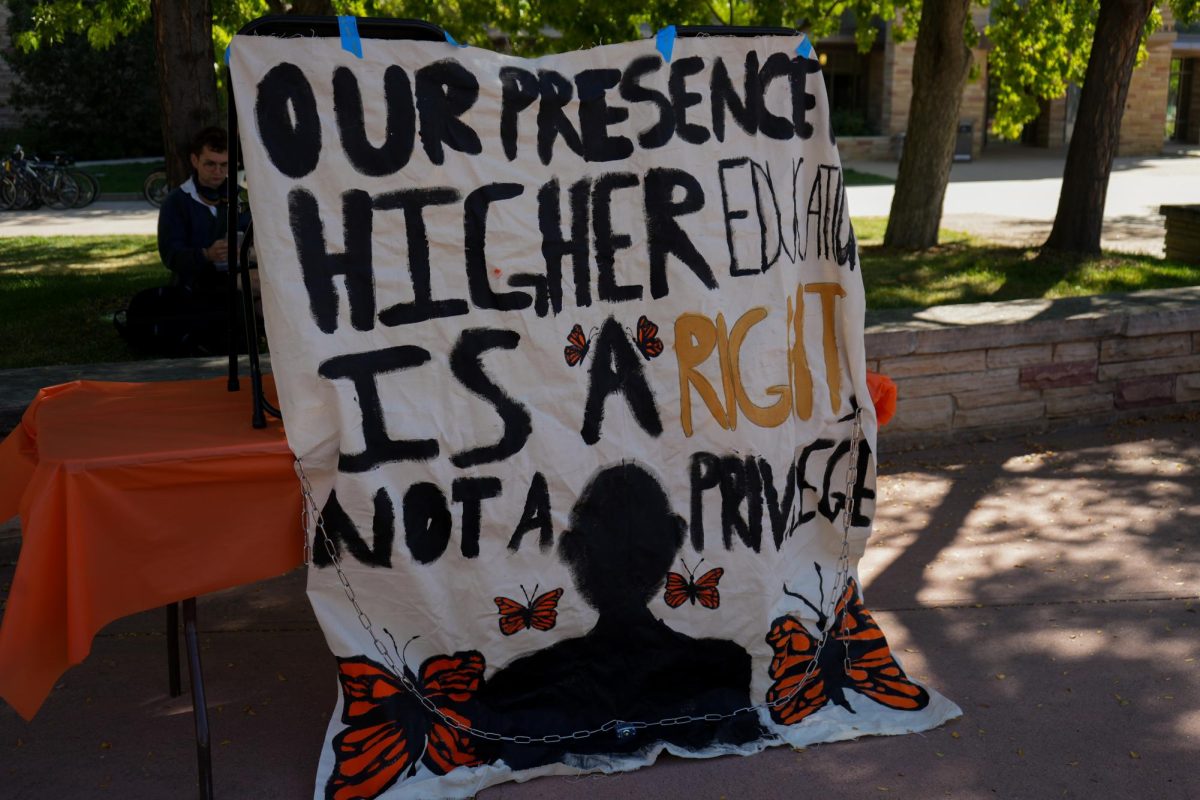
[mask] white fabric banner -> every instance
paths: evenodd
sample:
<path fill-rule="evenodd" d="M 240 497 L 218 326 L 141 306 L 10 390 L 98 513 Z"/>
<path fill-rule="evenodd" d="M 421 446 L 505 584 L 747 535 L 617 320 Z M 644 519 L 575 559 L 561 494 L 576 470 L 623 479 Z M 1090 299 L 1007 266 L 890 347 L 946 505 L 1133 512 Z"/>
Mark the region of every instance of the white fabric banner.
<path fill-rule="evenodd" d="M 238 36 L 232 44 L 232 67 L 272 361 L 290 444 L 311 481 L 324 526 L 309 575 L 309 595 L 339 666 L 339 700 L 320 761 L 317 794 L 327 798 L 463 798 L 497 782 L 554 773 L 627 770 L 652 762 L 660 751 L 703 756 L 928 729 L 959 713 L 951 702 L 908 679 L 861 600 L 856 568 L 874 517 L 876 420 L 867 388 L 863 347 L 864 292 L 819 65 L 801 37 L 680 38 L 668 54 L 647 40 L 528 60 L 443 43 L 364 40 L 360 59 L 334 39 Z M 364 617 L 343 590 L 340 568 Z"/>

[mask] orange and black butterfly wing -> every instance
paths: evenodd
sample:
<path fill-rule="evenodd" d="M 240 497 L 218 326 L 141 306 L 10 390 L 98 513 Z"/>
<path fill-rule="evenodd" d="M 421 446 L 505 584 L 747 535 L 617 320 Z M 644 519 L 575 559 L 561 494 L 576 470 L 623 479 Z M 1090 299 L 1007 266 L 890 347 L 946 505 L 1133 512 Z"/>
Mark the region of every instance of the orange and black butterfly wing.
<path fill-rule="evenodd" d="M 677 608 L 693 596 L 694 588 L 689 579 L 676 572 L 668 572 L 664 593 L 664 600 L 670 608 Z"/>
<path fill-rule="evenodd" d="M 775 722 L 785 725 L 797 724 L 825 705 L 828 700 L 824 676 L 816 663 L 818 642 L 795 617 L 784 615 L 774 621 L 766 639 L 774 654 L 769 669 L 769 675 L 774 683 L 769 687 L 766 697 L 771 717 Z"/>
<path fill-rule="evenodd" d="M 850 578 L 846 589 L 836 609 L 834 634 L 840 638 L 845 646 L 850 665 L 846 678 L 846 686 L 887 707 L 899 710 L 920 710 L 927 706 L 930 699 L 926 690 L 909 679 L 891 653 L 890 648 L 882 631 L 862 603 L 854 579 Z"/>
<path fill-rule="evenodd" d="M 697 599 L 704 608 L 715 609 L 720 606 L 720 597 L 717 585 L 724 572 L 723 568 L 714 568 L 706 573 L 694 582 L 694 591 Z"/>
<path fill-rule="evenodd" d="M 332 744 L 335 760 L 333 771 L 326 785 L 326 800 L 353 800 L 376 797 L 398 780 L 405 770 L 415 764 L 425 746 L 424 726 L 417 701 L 385 667 L 361 656 L 339 660 L 339 679 L 343 694 L 342 720 L 348 727 L 333 738 Z"/>
<path fill-rule="evenodd" d="M 498 622 L 501 631 L 505 636 L 510 636 L 530 626 L 531 620 L 531 610 L 520 603 L 509 598 L 500 596 L 494 598 L 500 616 Z"/>
<path fill-rule="evenodd" d="M 568 335 L 568 344 L 564 349 L 564 354 L 566 362 L 569 366 L 573 367 L 580 363 L 586 355 L 590 345 L 590 343 L 585 336 L 580 324 L 575 324 Z"/>
<path fill-rule="evenodd" d="M 647 361 L 661 354 L 664 348 L 662 340 L 657 336 L 659 327 L 644 315 L 638 318 L 635 343 Z"/>
<path fill-rule="evenodd" d="M 555 626 L 557 618 L 557 605 L 564 592 L 562 587 L 543 594 L 534 599 L 529 609 L 530 614 L 529 621 L 531 627 L 540 631 L 548 631 Z"/>
<path fill-rule="evenodd" d="M 469 705 L 482 684 L 486 661 L 478 651 L 461 651 L 450 656 L 441 655 L 428 658 L 420 667 L 420 683 L 424 696 L 436 706 L 442 714 L 456 722 L 458 726 L 452 725 L 439 715 L 429 713 L 427 743 L 421 762 L 436 774 L 444 774 L 459 766 L 478 766 L 484 762 L 470 733 L 459 727 L 470 727 L 472 723 Z"/>

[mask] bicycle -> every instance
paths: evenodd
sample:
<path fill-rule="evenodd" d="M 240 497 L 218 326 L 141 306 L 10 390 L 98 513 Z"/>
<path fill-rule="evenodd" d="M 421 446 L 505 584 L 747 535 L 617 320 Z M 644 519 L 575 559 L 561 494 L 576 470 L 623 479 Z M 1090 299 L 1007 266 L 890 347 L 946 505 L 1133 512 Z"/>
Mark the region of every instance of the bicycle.
<path fill-rule="evenodd" d="M 153 206 L 160 207 L 170 190 L 165 169 L 158 169 L 150 173 L 145 179 L 142 192 L 145 199 Z"/>
<path fill-rule="evenodd" d="M 11 158 L 6 161 L 5 175 L 13 181 L 11 192 L 12 207 L 33 208 L 40 204 L 44 204 L 54 209 L 65 209 L 74 207 L 80 198 L 80 187 L 74 178 L 68 173 L 63 164 L 49 164 L 26 158 L 22 147 L 18 145 L 14 148 Z"/>

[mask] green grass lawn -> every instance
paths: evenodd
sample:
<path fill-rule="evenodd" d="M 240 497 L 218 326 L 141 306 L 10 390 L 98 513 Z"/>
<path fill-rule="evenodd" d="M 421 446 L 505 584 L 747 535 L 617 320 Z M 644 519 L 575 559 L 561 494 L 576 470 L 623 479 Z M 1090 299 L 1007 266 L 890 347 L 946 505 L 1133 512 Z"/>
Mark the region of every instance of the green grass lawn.
<path fill-rule="evenodd" d="M 163 168 L 163 161 L 159 159 L 130 163 L 90 165 L 82 168 L 100 181 L 100 190 L 102 194 L 123 193 L 141 193 L 145 179 L 153 171 Z"/>
<path fill-rule="evenodd" d="M 137 359 L 113 328 L 112 317 L 140 289 L 167 284 L 169 275 L 159 262 L 154 236 L 110 236 L 102 237 L 27 237 L 0 240 L 0 369 L 58 364 L 89 363 Z M 938 248 L 917 254 L 885 250 L 881 245 L 886 220 L 862 217 L 854 222 L 861 249 L 868 308 L 919 308 L 934 305 L 1029 298 L 1050 298 L 1200 285 L 1200 266 L 1149 257 L 1111 253 L 1078 263 L 1034 261 L 1035 251 L 987 244 L 955 231 L 942 231 Z"/>
<path fill-rule="evenodd" d="M 131 360 L 138 358 L 115 331 L 111 315 L 124 308 L 133 294 L 142 289 L 167 284 L 168 274 L 158 258 L 155 236 L 62 237 L 25 237 L 0 239 L 0 368 Z"/>
<path fill-rule="evenodd" d="M 864 218 L 853 221 L 860 246 L 868 309 L 919 308 L 940 305 L 1035 298 L 1058 298 L 1200 285 L 1200 265 L 1145 256 L 1111 252 L 1080 261 L 1064 260 L 1036 260 L 1036 249 L 994 245 L 959 232 L 941 230 L 939 247 L 918 254 L 884 249 L 881 244 L 886 223 L 885 218 Z"/>
<path fill-rule="evenodd" d="M 852 169 L 844 169 L 843 172 L 846 186 L 889 185 L 895 184 L 895 180 L 888 177 L 871 173 L 862 172 Z"/>

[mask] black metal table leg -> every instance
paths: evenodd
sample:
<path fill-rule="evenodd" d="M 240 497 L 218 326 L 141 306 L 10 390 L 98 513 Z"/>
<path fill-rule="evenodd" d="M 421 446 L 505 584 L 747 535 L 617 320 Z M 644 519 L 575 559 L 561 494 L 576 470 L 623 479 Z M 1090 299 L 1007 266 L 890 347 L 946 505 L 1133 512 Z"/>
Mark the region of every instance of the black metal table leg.
<path fill-rule="evenodd" d="M 212 800 L 213 796 L 210 732 L 196 624 L 196 598 L 188 598 L 183 601 L 184 634 L 187 650 L 197 746 L 199 796 L 202 800 Z"/>
<path fill-rule="evenodd" d="M 166 613 L 166 623 L 169 693 L 170 697 L 178 697 L 181 693 L 180 657 L 179 646 L 179 627 L 178 604 L 173 602 L 165 607 Z"/>

